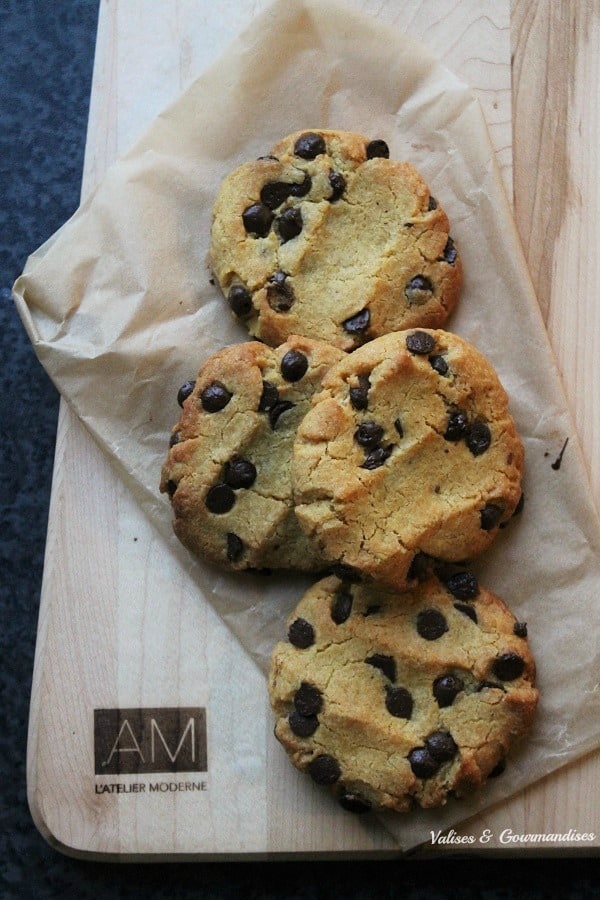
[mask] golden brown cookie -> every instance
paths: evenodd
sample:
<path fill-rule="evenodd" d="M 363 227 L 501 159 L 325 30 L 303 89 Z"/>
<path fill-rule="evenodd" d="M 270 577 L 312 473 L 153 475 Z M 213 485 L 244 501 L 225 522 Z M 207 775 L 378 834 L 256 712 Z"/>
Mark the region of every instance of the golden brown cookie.
<path fill-rule="evenodd" d="M 347 355 L 323 378 L 323 388 L 298 429 L 293 455 L 293 477 L 297 516 L 303 528 L 330 561 L 349 565 L 398 589 L 406 584 L 413 559 L 419 554 L 456 562 L 470 559 L 490 546 L 500 527 L 513 515 L 521 496 L 524 450 L 508 408 L 508 398 L 491 363 L 467 341 L 442 330 L 415 330 L 387 334 Z"/>
<path fill-rule="evenodd" d="M 297 768 L 308 773 L 319 784 L 328 785 L 345 809 L 359 813 L 372 809 L 409 810 L 412 806 L 435 807 L 445 803 L 449 795 L 465 796 L 502 771 L 511 747 L 528 730 L 536 710 L 535 665 L 527 643 L 525 624 L 517 621 L 504 603 L 467 572 L 459 571 L 443 582 L 434 575 L 403 595 L 369 585 L 344 582 L 333 575 L 320 581 L 307 592 L 288 621 L 288 637 L 274 649 L 269 680 L 270 701 L 277 716 L 275 734 Z"/>
<path fill-rule="evenodd" d="M 457 301 L 462 279 L 461 261 L 449 231 L 448 218 L 417 171 L 409 163 L 390 160 L 386 142 L 350 132 L 320 130 L 295 133 L 278 142 L 269 155 L 238 167 L 224 180 L 214 206 L 210 254 L 212 269 L 234 314 L 253 335 L 275 347 L 293 333 L 325 340 L 347 351 L 382 334 L 407 327 L 442 327 Z"/>
<path fill-rule="evenodd" d="M 162 470 L 160 489 L 170 495 L 174 516 L 173 526 L 178 537 L 189 550 L 210 562 L 232 569 L 290 568 L 311 571 L 322 561 L 313 545 L 299 527 L 294 514 L 291 485 L 291 452 L 296 429 L 329 366 L 344 355 L 327 344 L 295 336 L 275 350 L 257 341 L 226 347 L 204 363 L 195 382 L 185 384 L 178 395 L 184 411 L 172 432 L 168 456 Z"/>

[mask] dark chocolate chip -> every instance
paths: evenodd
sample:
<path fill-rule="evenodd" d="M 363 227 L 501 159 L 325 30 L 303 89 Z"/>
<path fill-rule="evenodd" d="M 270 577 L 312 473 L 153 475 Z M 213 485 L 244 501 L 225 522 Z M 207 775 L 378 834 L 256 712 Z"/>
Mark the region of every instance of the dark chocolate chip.
<path fill-rule="evenodd" d="M 399 718 L 410 719 L 413 711 L 413 700 L 409 691 L 405 688 L 393 685 L 386 685 L 386 694 L 385 703 L 387 711 L 393 716 Z"/>
<path fill-rule="evenodd" d="M 171 434 L 169 441 L 169 447 L 173 447 L 174 446 L 181 441 L 181 433 L 177 430 Z"/>
<path fill-rule="evenodd" d="M 195 386 L 195 381 L 191 380 L 185 382 L 179 389 L 177 395 L 177 401 L 180 407 L 184 407 L 183 406 L 184 401 L 191 395 Z"/>
<path fill-rule="evenodd" d="M 315 634 L 313 626 L 309 622 L 304 619 L 299 617 L 292 622 L 288 630 L 288 638 L 291 643 L 298 648 L 305 649 L 311 646 L 315 640 Z"/>
<path fill-rule="evenodd" d="M 166 486 L 166 491 L 169 497 L 172 498 L 177 490 L 178 483 L 172 479 L 168 479 Z"/>
<path fill-rule="evenodd" d="M 449 236 L 441 258 L 441 259 L 454 267 L 457 257 L 457 251 L 453 239 Z"/>
<path fill-rule="evenodd" d="M 409 303 L 415 304 L 419 305 L 428 301 L 433 293 L 433 285 L 428 277 L 421 275 L 415 275 L 405 286 L 405 296 Z"/>
<path fill-rule="evenodd" d="M 426 747 L 433 758 L 439 762 L 443 762 L 448 761 L 454 757 L 458 751 L 457 745 L 449 732 L 439 730 L 432 733 L 428 736 L 425 742 Z"/>
<path fill-rule="evenodd" d="M 461 603 L 455 603 L 454 606 L 455 609 L 470 618 L 476 625 L 478 621 L 477 614 L 474 607 Z"/>
<path fill-rule="evenodd" d="M 349 812 L 357 814 L 363 814 L 371 810 L 371 803 L 356 793 L 346 792 L 339 796 L 339 802 L 343 809 Z"/>
<path fill-rule="evenodd" d="M 413 772 L 416 777 L 423 778 L 427 778 L 433 776 L 438 771 L 440 764 L 430 753 L 426 747 L 417 747 L 410 751 L 408 758 Z"/>
<path fill-rule="evenodd" d="M 346 179 L 339 173 L 334 171 L 330 171 L 328 180 L 332 189 L 332 193 L 328 199 L 331 202 L 335 202 L 341 198 L 346 188 Z"/>
<path fill-rule="evenodd" d="M 217 412 L 223 409 L 230 401 L 233 395 L 220 381 L 214 381 L 202 390 L 200 397 L 201 404 L 204 410 L 211 413 Z"/>
<path fill-rule="evenodd" d="M 299 737 L 309 737 L 313 735 L 319 726 L 319 721 L 316 715 L 312 715 L 306 716 L 302 715 L 296 711 L 292 711 L 288 718 L 288 723 L 292 732 Z"/>
<path fill-rule="evenodd" d="M 296 237 L 301 233 L 303 226 L 303 221 L 301 212 L 299 208 L 290 207 L 283 212 L 276 220 L 277 228 L 280 237 L 283 243 L 284 243 Z"/>
<path fill-rule="evenodd" d="M 316 715 L 321 711 L 323 704 L 323 698 L 321 692 L 316 686 L 303 681 L 294 696 L 294 706 L 297 712 L 304 716 Z"/>
<path fill-rule="evenodd" d="M 235 503 L 235 495 L 231 487 L 223 482 L 219 482 L 211 487 L 207 493 L 205 501 L 207 507 L 213 514 L 224 514 L 231 510 Z"/>
<path fill-rule="evenodd" d="M 396 418 L 394 422 L 394 427 L 398 434 L 400 438 L 404 437 L 404 432 L 402 423 L 400 418 Z"/>
<path fill-rule="evenodd" d="M 430 195 L 428 203 L 428 211 L 432 211 L 436 209 L 437 209 L 437 201 L 434 197 Z"/>
<path fill-rule="evenodd" d="M 354 438 L 361 447 L 368 449 L 373 449 L 378 445 L 384 433 L 384 428 L 378 423 L 374 421 L 365 421 L 360 424 L 354 434 Z"/>
<path fill-rule="evenodd" d="M 495 778 L 501 775 L 506 769 L 506 760 L 501 758 L 494 768 L 489 772 L 488 778 Z"/>
<path fill-rule="evenodd" d="M 273 211 L 277 208 L 290 196 L 292 185 L 281 181 L 273 181 L 264 185 L 260 193 L 260 198 L 263 204 Z"/>
<path fill-rule="evenodd" d="M 312 132 L 304 132 L 296 141 L 294 147 L 294 154 L 302 158 L 309 160 L 315 159 L 317 156 L 326 152 L 326 146 L 324 138 L 319 134 Z"/>
<path fill-rule="evenodd" d="M 241 284 L 234 284 L 229 290 L 227 297 L 232 312 L 239 318 L 247 316 L 252 311 L 252 300 L 250 292 Z"/>
<path fill-rule="evenodd" d="M 382 139 L 373 139 L 366 146 L 366 153 L 367 159 L 380 158 L 389 158 L 390 153 L 388 144 Z"/>
<path fill-rule="evenodd" d="M 446 674 L 435 679 L 433 683 L 433 695 L 441 709 L 450 706 L 453 702 L 458 693 L 464 689 L 464 683 L 459 677 L 452 674 Z"/>
<path fill-rule="evenodd" d="M 292 287 L 287 281 L 287 274 L 279 271 L 273 274 L 268 281 L 266 287 L 267 302 L 273 311 L 278 312 L 287 312 L 293 304 L 295 299 Z"/>
<path fill-rule="evenodd" d="M 433 558 L 427 554 L 419 550 L 413 557 L 406 577 L 410 580 L 422 580 L 429 576 L 431 572 L 433 563 Z"/>
<path fill-rule="evenodd" d="M 406 347 L 411 353 L 419 355 L 426 355 L 432 352 L 435 346 L 435 339 L 433 335 L 425 331 L 417 330 L 409 334 L 406 338 Z"/>
<path fill-rule="evenodd" d="M 370 324 L 370 311 L 366 308 L 342 322 L 342 326 L 347 333 L 357 335 L 363 334 L 368 328 Z"/>
<path fill-rule="evenodd" d="M 258 237 L 264 237 L 269 233 L 274 216 L 272 211 L 268 207 L 262 203 L 256 203 L 246 208 L 242 214 L 243 224 L 247 233 L 255 235 Z"/>
<path fill-rule="evenodd" d="M 296 197 L 301 197 L 305 196 L 310 192 L 312 185 L 312 181 L 311 177 L 308 173 L 304 173 L 303 181 L 299 183 L 294 183 L 290 185 L 290 195 Z"/>
<path fill-rule="evenodd" d="M 449 370 L 449 366 L 446 359 L 441 355 L 432 355 L 429 360 L 432 367 L 438 374 L 442 376 L 446 376 Z"/>
<path fill-rule="evenodd" d="M 226 536 L 227 547 L 226 552 L 228 562 L 235 562 L 239 560 L 243 554 L 244 548 L 243 542 L 238 535 L 230 531 Z"/>
<path fill-rule="evenodd" d="M 338 781 L 341 776 L 341 770 L 338 761 L 333 757 L 327 754 L 321 754 L 312 759 L 307 768 L 309 774 L 316 783 L 322 785 L 332 784 Z"/>
<path fill-rule="evenodd" d="M 241 457 L 235 456 L 226 463 L 224 471 L 224 481 L 233 489 L 250 488 L 255 481 L 257 474 L 257 470 L 253 463 L 246 459 Z"/>
<path fill-rule="evenodd" d="M 503 508 L 496 504 L 487 504 L 480 512 L 480 522 L 482 530 L 486 531 L 490 531 L 497 527 L 504 512 Z"/>
<path fill-rule="evenodd" d="M 390 681 L 394 682 L 396 678 L 396 664 L 394 658 L 390 656 L 382 654 L 373 654 L 365 659 L 365 662 L 375 668 L 379 669 Z"/>
<path fill-rule="evenodd" d="M 274 431 L 282 414 L 293 408 L 296 405 L 290 401 L 279 401 L 268 410 L 269 421 L 272 428 Z"/>
<path fill-rule="evenodd" d="M 349 392 L 350 403 L 355 410 L 363 410 L 367 409 L 368 403 L 368 395 L 370 387 L 369 376 L 362 374 L 358 376 L 358 384 L 350 387 Z"/>
<path fill-rule="evenodd" d="M 289 382 L 295 382 L 300 380 L 305 374 L 308 368 L 309 363 L 306 355 L 300 351 L 295 349 L 291 349 L 285 353 L 281 361 L 280 368 L 281 373 L 284 379 Z"/>
<path fill-rule="evenodd" d="M 469 426 L 466 436 L 466 445 L 474 456 L 478 456 L 485 452 L 489 447 L 491 443 L 491 433 L 487 424 L 483 422 L 476 422 Z"/>
<path fill-rule="evenodd" d="M 352 611 L 353 599 L 351 592 L 346 586 L 342 586 L 336 593 L 333 600 L 331 608 L 331 617 L 335 624 L 340 625 L 348 619 Z"/>
<path fill-rule="evenodd" d="M 465 412 L 458 410 L 454 410 L 449 413 L 446 430 L 444 434 L 444 438 L 449 441 L 456 442 L 460 441 L 467 433 L 468 425 L 468 418 Z"/>
<path fill-rule="evenodd" d="M 395 446 L 394 444 L 390 444 L 385 447 L 380 446 L 373 449 L 368 453 L 361 467 L 368 470 L 374 470 L 382 466 L 390 456 Z"/>
<path fill-rule="evenodd" d="M 418 634 L 425 639 L 431 641 L 440 638 L 444 633 L 448 631 L 448 626 L 445 618 L 441 612 L 434 608 L 428 608 L 418 613 L 416 626 Z"/>
<path fill-rule="evenodd" d="M 261 397 L 259 402 L 258 411 L 267 411 L 274 407 L 278 401 L 279 397 L 278 391 L 275 385 L 270 382 L 263 380 L 263 387 Z"/>
<path fill-rule="evenodd" d="M 479 586 L 477 578 L 473 573 L 466 571 L 461 571 L 453 574 L 445 581 L 445 586 L 450 593 L 456 598 L 460 600 L 466 600 L 475 598 L 479 593 Z"/>
<path fill-rule="evenodd" d="M 525 663 L 521 656 L 514 652 L 510 651 L 497 656 L 492 666 L 492 671 L 497 677 L 503 681 L 511 681 L 517 679 L 522 675 L 525 668 Z"/>
<path fill-rule="evenodd" d="M 517 637 L 526 638 L 528 633 L 527 630 L 527 624 L 524 622 L 515 622 L 513 629 L 513 632 Z"/>

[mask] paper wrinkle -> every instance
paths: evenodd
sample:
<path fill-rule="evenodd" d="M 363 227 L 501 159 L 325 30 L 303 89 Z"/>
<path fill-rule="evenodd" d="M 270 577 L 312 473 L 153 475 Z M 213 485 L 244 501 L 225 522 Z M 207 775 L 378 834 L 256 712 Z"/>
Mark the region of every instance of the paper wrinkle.
<path fill-rule="evenodd" d="M 403 849 L 428 839 L 428 828 L 447 828 L 503 799 L 600 744 L 599 686 L 588 689 L 599 669 L 600 531 L 576 438 L 481 111 L 470 90 L 416 42 L 344 7 L 311 0 L 284 0 L 259 17 L 219 60 L 161 115 L 67 223 L 30 258 L 14 289 L 15 302 L 39 357 L 58 389 L 103 449 L 165 541 L 165 552 L 173 553 L 264 673 L 275 642 L 285 635 L 284 621 L 312 579 L 302 575 L 247 576 L 218 572 L 191 557 L 173 536 L 169 501 L 157 491 L 170 430 L 179 417 L 175 393 L 220 346 L 248 339 L 245 330 L 233 321 L 206 268 L 211 208 L 221 180 L 232 166 L 265 153 L 282 135 L 311 126 L 347 129 L 387 139 L 393 158 L 409 160 L 421 171 L 448 214 L 465 269 L 464 295 L 447 327 L 472 341 L 496 365 L 526 447 L 525 508 L 473 567 L 485 585 L 505 599 L 520 620 L 527 620 L 531 645 L 537 659 L 542 700 L 531 738 L 514 753 L 506 772 L 472 800 L 404 817 L 381 817 Z M 570 440 L 559 472 L 551 467 L 567 436 Z"/>

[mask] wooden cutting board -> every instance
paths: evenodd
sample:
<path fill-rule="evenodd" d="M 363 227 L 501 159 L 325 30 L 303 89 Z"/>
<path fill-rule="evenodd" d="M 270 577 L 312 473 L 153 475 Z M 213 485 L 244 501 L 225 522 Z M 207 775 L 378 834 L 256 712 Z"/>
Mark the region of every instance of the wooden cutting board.
<path fill-rule="evenodd" d="M 161 553 L 161 542 L 86 431 L 63 402 L 60 413 L 33 686 L 28 753 L 28 796 L 33 819 L 50 844 L 69 854 L 102 858 L 241 858 L 282 854 L 394 854 L 399 848 L 386 829 L 365 829 L 358 818 L 343 816 L 290 767 L 274 739 L 263 677 L 176 561 Z M 596 363 L 600 355 L 600 309 L 596 301 L 600 188 L 595 152 L 599 135 L 595 84 L 599 84 L 600 9 L 597 4 L 543 3 L 527 0 L 455 0 L 353 0 L 349 4 L 425 42 L 480 97 L 509 196 L 514 196 L 515 216 L 579 434 L 596 504 L 600 508 L 600 394 Z M 156 115 L 209 64 L 267 3 L 232 0 L 216 4 L 203 0 L 102 0 L 100 14 L 84 179 L 84 196 L 100 180 L 107 166 L 129 147 Z M 597 834 L 585 847 L 592 852 L 600 847 L 600 752 L 594 753 L 459 827 L 459 833 L 476 838 L 474 844 L 421 846 L 419 853 L 538 851 L 535 843 L 507 844 L 503 835 L 575 830 Z M 122 775 L 126 753 L 145 760 L 145 774 Z M 165 754 L 187 762 L 178 775 L 160 772 Z M 117 746 L 121 751 L 121 775 L 111 774 Z M 180 726 L 181 743 L 175 745 L 171 728 Z"/>

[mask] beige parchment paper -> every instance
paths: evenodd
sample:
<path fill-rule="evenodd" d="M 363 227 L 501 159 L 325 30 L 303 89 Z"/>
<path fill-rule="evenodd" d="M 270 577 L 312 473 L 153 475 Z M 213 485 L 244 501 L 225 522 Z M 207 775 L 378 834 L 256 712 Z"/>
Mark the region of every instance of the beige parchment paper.
<path fill-rule="evenodd" d="M 14 299 L 38 356 L 62 394 L 105 451 L 165 540 L 165 553 L 177 553 L 197 583 L 199 595 L 210 602 L 264 672 L 274 643 L 285 634 L 284 621 L 310 581 L 286 574 L 267 577 L 222 574 L 191 558 L 172 536 L 169 502 L 157 489 L 171 425 L 178 419 L 177 390 L 217 348 L 247 339 L 210 280 L 207 254 L 212 203 L 221 180 L 232 167 L 267 152 L 275 141 L 292 130 L 314 127 L 349 129 L 387 140 L 394 158 L 409 160 L 421 171 L 449 215 L 466 272 L 462 300 L 447 327 L 472 341 L 496 365 L 526 447 L 525 509 L 474 567 L 482 582 L 505 599 L 520 620 L 526 620 L 538 667 L 541 702 L 533 733 L 512 758 L 506 772 L 473 801 L 409 816 L 382 817 L 402 849 L 429 839 L 429 829 L 448 828 L 589 751 L 600 744 L 600 532 L 576 438 L 479 105 L 470 90 L 419 44 L 354 12 L 320 0 L 283 0 L 264 12 L 218 61 L 156 119 L 142 139 L 109 170 L 99 187 L 68 222 L 31 257 L 14 287 Z M 567 437 L 569 441 L 559 470 L 552 467 Z"/>

